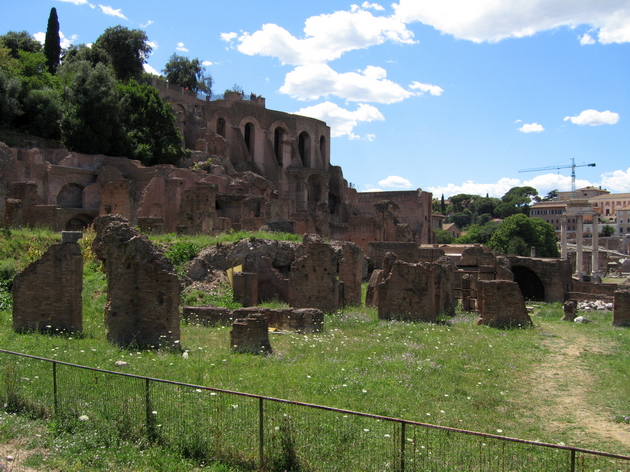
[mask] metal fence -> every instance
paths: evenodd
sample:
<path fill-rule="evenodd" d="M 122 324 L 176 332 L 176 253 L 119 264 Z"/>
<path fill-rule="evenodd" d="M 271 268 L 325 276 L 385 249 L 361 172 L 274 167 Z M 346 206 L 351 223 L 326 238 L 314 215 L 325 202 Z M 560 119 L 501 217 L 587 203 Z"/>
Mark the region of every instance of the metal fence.
<path fill-rule="evenodd" d="M 351 471 L 630 471 L 630 457 L 570 447 L 533 442 L 320 406 L 92 368 L 8 351 L 0 350 L 0 363 L 4 385 L 0 392 L 0 400 L 7 410 L 54 418 L 57 424 L 69 430 L 78 425 L 104 431 L 126 440 L 141 440 L 162 445 L 189 457 L 201 460 L 222 460 L 258 470 Z"/>

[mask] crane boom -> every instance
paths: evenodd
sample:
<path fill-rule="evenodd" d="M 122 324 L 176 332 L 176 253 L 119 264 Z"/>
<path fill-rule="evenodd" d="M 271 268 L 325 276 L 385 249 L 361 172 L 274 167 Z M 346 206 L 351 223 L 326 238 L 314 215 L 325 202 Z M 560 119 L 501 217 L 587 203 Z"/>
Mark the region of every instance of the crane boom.
<path fill-rule="evenodd" d="M 594 163 L 576 165 L 575 160 L 571 157 L 572 165 L 562 165 L 548 166 L 536 168 L 522 169 L 518 171 L 520 173 L 525 172 L 529 172 L 549 170 L 556 169 L 571 168 L 571 197 L 575 198 L 575 185 L 576 180 L 575 169 L 577 167 L 594 167 L 597 165 Z"/>

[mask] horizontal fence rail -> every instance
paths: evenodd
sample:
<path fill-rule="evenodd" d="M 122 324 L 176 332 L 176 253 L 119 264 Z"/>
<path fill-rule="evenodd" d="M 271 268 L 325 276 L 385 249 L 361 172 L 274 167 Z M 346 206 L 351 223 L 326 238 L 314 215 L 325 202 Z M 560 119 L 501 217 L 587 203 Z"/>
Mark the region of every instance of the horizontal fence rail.
<path fill-rule="evenodd" d="M 270 470 L 333 471 L 560 471 L 630 471 L 630 457 L 578 448 L 523 440 L 310 404 L 93 368 L 4 350 L 0 350 L 0 363 L 4 385 L 0 392 L 0 400 L 7 411 L 54 418 L 57 424 L 69 431 L 83 427 L 105 430 L 125 440 L 143 441 L 171 448 L 188 457 L 200 460 L 220 460 Z"/>

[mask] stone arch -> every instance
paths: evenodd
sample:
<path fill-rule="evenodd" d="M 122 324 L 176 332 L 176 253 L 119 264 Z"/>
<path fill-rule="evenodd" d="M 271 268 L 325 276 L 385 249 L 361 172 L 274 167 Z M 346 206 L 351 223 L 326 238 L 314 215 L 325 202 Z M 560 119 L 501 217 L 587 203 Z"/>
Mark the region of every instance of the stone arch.
<path fill-rule="evenodd" d="M 67 221 L 65 225 L 65 231 L 83 231 L 92 224 L 93 220 L 91 216 L 84 214 L 79 214 L 74 216 Z"/>
<path fill-rule="evenodd" d="M 310 168 L 311 166 L 311 138 L 308 132 L 304 131 L 299 134 L 298 143 L 298 149 L 299 153 L 302 163 L 303 167 Z"/>
<path fill-rule="evenodd" d="M 63 208 L 83 208 L 83 192 L 84 188 L 82 185 L 74 183 L 68 183 L 62 187 L 57 196 L 57 204 Z"/>
<path fill-rule="evenodd" d="M 254 155 L 255 141 L 256 134 L 255 131 L 255 125 L 251 122 L 247 122 L 244 126 L 243 135 L 245 143 L 250 155 Z"/>
<path fill-rule="evenodd" d="M 186 110 L 183 104 L 177 103 L 174 107 L 174 111 L 176 116 L 177 122 L 181 123 L 185 123 L 186 121 Z"/>
<path fill-rule="evenodd" d="M 220 117 L 219 117 L 216 122 L 216 133 L 224 138 L 226 137 L 226 122 L 224 118 Z"/>
<path fill-rule="evenodd" d="M 327 161 L 327 151 L 326 153 L 327 148 L 326 144 L 326 140 L 325 136 L 321 135 L 319 141 L 319 146 L 320 154 L 323 166 Z"/>
<path fill-rule="evenodd" d="M 276 160 L 278 165 L 282 166 L 284 161 L 283 157 L 284 151 L 284 143 L 286 136 L 286 130 L 280 126 L 277 126 L 274 130 L 274 152 Z"/>
<path fill-rule="evenodd" d="M 545 287 L 542 281 L 536 273 L 530 268 L 522 266 L 516 266 L 511 268 L 514 275 L 514 280 L 518 285 L 525 300 L 528 301 L 545 301 Z"/>

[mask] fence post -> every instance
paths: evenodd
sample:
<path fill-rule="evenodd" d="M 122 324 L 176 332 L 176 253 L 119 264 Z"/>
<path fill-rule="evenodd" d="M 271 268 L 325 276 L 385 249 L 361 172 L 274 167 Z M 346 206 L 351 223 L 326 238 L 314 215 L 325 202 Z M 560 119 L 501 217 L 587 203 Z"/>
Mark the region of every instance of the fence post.
<path fill-rule="evenodd" d="M 574 472 L 575 471 L 575 467 L 576 451 L 573 449 L 571 449 L 570 460 L 570 472 Z"/>
<path fill-rule="evenodd" d="M 405 440 L 406 432 L 406 424 L 407 423 L 401 422 L 400 455 L 400 472 L 404 472 L 405 468 L 405 446 L 406 438 Z"/>
<path fill-rule="evenodd" d="M 153 417 L 152 410 L 150 394 L 150 382 L 149 378 L 145 378 L 145 411 L 147 431 L 147 435 L 150 442 L 155 442 L 156 438 L 155 423 L 155 418 Z"/>
<path fill-rule="evenodd" d="M 57 363 L 53 361 L 53 385 L 54 407 L 54 413 L 55 417 L 57 416 L 58 412 L 58 404 L 57 383 Z"/>
<path fill-rule="evenodd" d="M 259 459 L 260 467 L 263 468 L 264 456 L 264 409 L 263 400 L 262 396 L 259 400 Z"/>

